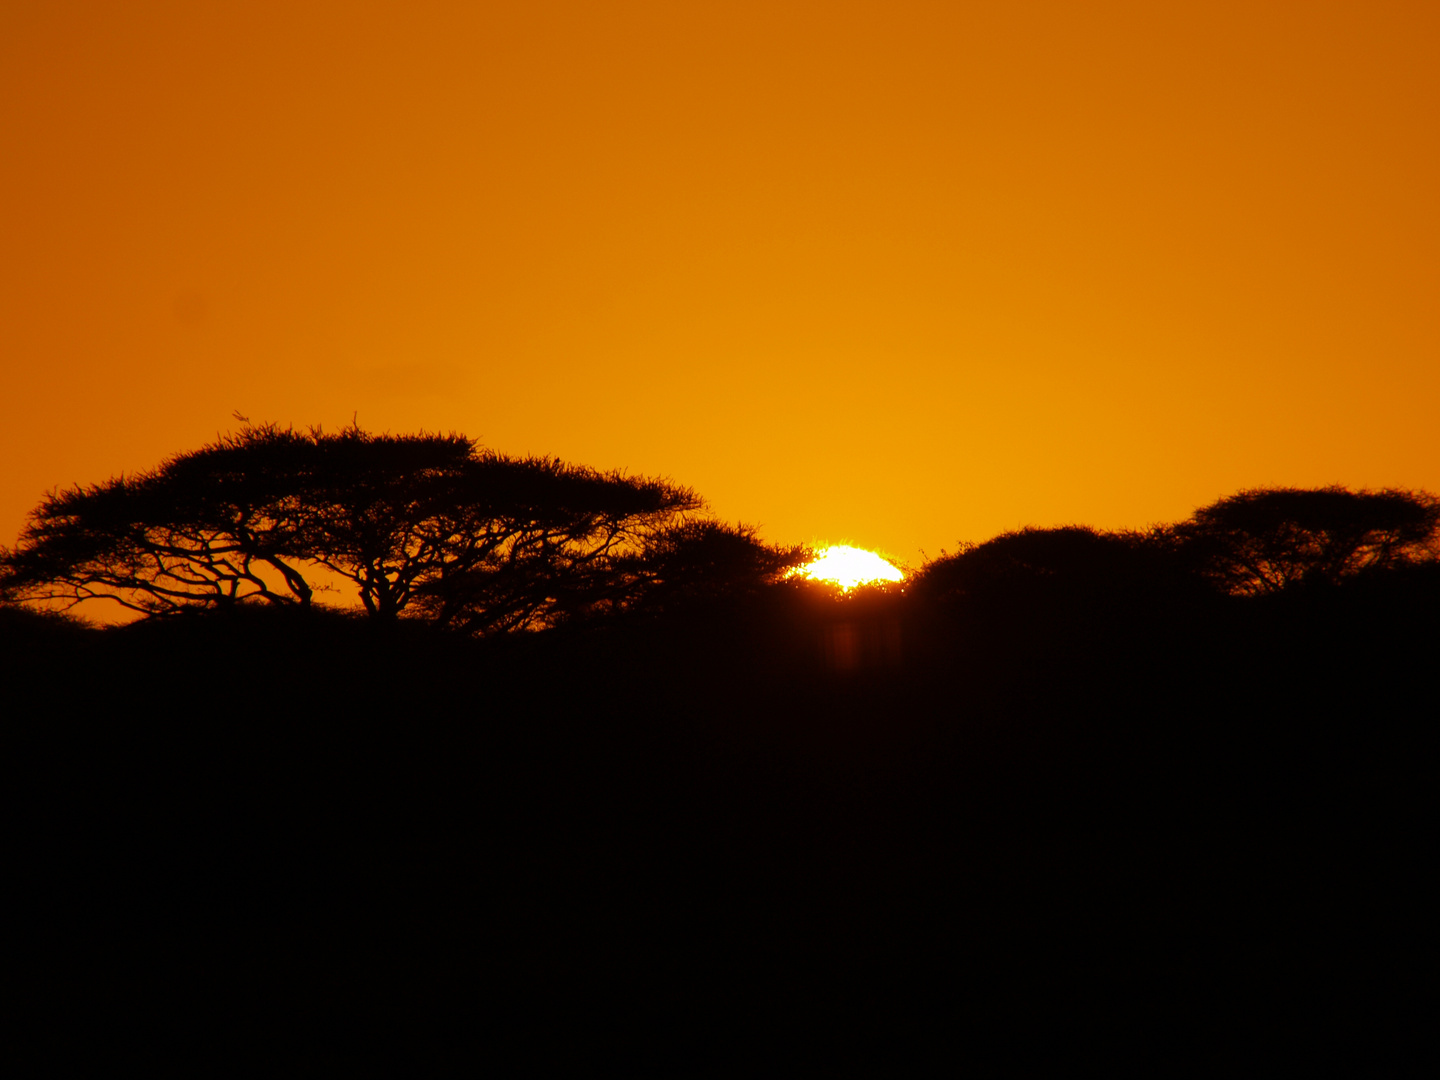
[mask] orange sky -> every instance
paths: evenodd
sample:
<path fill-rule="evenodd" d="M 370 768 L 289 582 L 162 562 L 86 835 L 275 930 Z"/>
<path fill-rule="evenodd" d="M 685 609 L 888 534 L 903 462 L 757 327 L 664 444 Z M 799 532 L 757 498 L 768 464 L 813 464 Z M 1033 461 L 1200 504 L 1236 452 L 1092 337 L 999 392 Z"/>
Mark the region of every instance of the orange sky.
<path fill-rule="evenodd" d="M 1025 523 L 1131 526 L 1172 519 L 1246 485 L 1440 486 L 1440 6 L 1432 2 L 980 3 L 713 2 L 93 2 L 48 1 L 0 8 L 0 441 L 0 542 L 11 543 L 45 489 L 146 467 L 235 427 L 231 411 L 285 423 L 463 431 L 498 449 L 674 477 L 777 542 L 850 540 L 906 562 Z"/>

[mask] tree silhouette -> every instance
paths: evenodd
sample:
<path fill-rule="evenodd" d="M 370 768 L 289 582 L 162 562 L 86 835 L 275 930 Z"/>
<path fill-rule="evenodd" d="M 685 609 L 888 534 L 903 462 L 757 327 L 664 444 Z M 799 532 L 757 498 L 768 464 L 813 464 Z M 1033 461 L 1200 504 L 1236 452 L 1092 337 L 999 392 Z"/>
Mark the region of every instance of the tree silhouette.
<path fill-rule="evenodd" d="M 1189 520 L 1156 535 L 1165 535 L 1188 567 L 1224 591 L 1241 595 L 1275 593 L 1301 582 L 1337 584 L 1364 571 L 1390 569 L 1440 558 L 1440 499 L 1426 492 L 1393 489 L 1351 491 L 1338 485 L 1317 489 L 1265 488 L 1242 491 L 1199 510 Z"/>
<path fill-rule="evenodd" d="M 630 513 L 601 522 L 574 523 L 561 517 L 551 522 L 551 531 L 523 535 L 498 556 L 423 583 L 415 606 L 437 623 L 477 634 L 533 625 L 550 625 L 624 611 L 664 612 L 725 596 L 740 596 L 774 582 L 809 555 L 805 547 L 775 548 L 757 540 L 753 529 L 701 519 Z"/>
<path fill-rule="evenodd" d="M 131 610 L 150 616 L 199 605 L 221 605 L 259 598 L 274 603 L 309 604 L 314 590 L 291 560 L 302 556 L 300 509 L 277 474 L 276 462 L 304 440 L 293 433 L 249 428 L 200 451 L 176 456 L 154 470 L 115 478 L 104 483 L 51 492 L 32 514 L 18 546 L 4 557 L 7 593 L 12 599 L 61 601 L 67 605 L 107 598 Z M 278 591 L 263 573 L 268 566 L 281 581 Z"/>
<path fill-rule="evenodd" d="M 668 482 L 598 471 L 548 458 L 513 458 L 478 448 L 463 435 L 373 435 L 353 426 L 335 434 L 286 430 L 273 425 L 250 426 L 199 450 L 177 455 L 152 471 L 50 494 L 34 512 L 17 548 L 4 557 L 6 592 L 13 599 L 57 601 L 67 606 L 103 598 L 145 615 L 252 601 L 306 606 L 314 597 L 313 567 L 323 567 L 353 583 L 367 613 L 386 620 L 411 609 L 443 626 L 483 633 L 547 625 L 587 602 L 621 594 L 646 543 L 703 509 L 696 493 Z"/>

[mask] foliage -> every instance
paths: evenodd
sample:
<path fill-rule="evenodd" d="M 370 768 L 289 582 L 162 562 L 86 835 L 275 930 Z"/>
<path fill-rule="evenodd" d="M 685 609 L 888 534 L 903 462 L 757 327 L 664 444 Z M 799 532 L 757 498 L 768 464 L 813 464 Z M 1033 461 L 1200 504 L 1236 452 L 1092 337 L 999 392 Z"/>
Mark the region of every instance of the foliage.
<path fill-rule="evenodd" d="M 1045 529 L 1030 527 L 1007 532 L 978 545 L 966 545 L 958 552 L 929 562 L 916 577 L 917 592 L 933 599 L 964 599 L 979 603 L 1000 602 L 1011 604 L 1025 600 L 1058 599 L 1090 600 L 1132 593 L 1154 584 L 1164 575 L 1158 559 L 1140 534 L 1101 532 L 1081 525 Z"/>
<path fill-rule="evenodd" d="M 1024 602 L 1127 603 L 1162 593 L 1176 598 L 1203 590 L 1243 596 L 1277 592 L 1300 583 L 1338 584 L 1363 574 L 1440 561 L 1440 501 L 1428 493 L 1391 489 L 1356 492 L 1334 486 L 1320 489 L 1268 488 L 1243 491 L 1199 510 L 1187 521 L 1142 532 L 1104 532 L 1082 526 L 1014 530 L 928 563 L 916 578 L 917 592 L 931 598 L 1011 605 Z"/>
<path fill-rule="evenodd" d="M 1387 570 L 1440 558 L 1440 500 L 1428 493 L 1394 489 L 1351 491 L 1337 485 L 1318 489 L 1264 488 L 1242 491 L 1199 510 L 1187 521 L 1160 533 L 1190 570 L 1227 592 L 1244 596 L 1277 592 L 1303 582 L 1337 584 L 1366 571 Z"/>
<path fill-rule="evenodd" d="M 260 598 L 276 603 L 310 601 L 311 587 L 287 558 L 299 550 L 298 508 L 275 483 L 274 460 L 288 433 L 248 431 L 192 454 L 179 455 L 154 470 L 50 493 L 33 513 L 16 549 L 5 556 L 7 593 L 16 600 L 58 600 L 68 606 L 101 597 L 148 616 L 197 604 L 225 604 Z M 284 592 L 275 592 L 263 572 L 268 566 L 284 584 Z"/>
<path fill-rule="evenodd" d="M 585 605 L 624 596 L 635 580 L 658 581 L 666 575 L 636 559 L 652 545 L 664 563 L 677 533 L 704 505 L 693 491 L 662 481 L 603 472 L 542 457 L 518 459 L 481 449 L 461 435 L 374 435 L 353 426 L 336 434 L 248 425 L 239 433 L 169 460 L 153 471 L 51 493 L 33 513 L 17 548 L 4 557 L 6 590 L 13 599 L 57 601 L 66 606 L 103 598 L 145 615 L 250 601 L 309 606 L 319 566 L 353 583 L 366 612 L 385 619 L 410 611 L 447 627 L 487 633 L 548 625 Z"/>
<path fill-rule="evenodd" d="M 764 544 L 757 538 L 755 528 L 706 520 L 683 521 L 650 536 L 643 548 L 623 564 L 631 605 L 648 611 L 671 610 L 727 596 L 754 594 L 783 580 L 789 572 L 809 561 L 813 553 L 803 545 L 782 548 Z"/>
<path fill-rule="evenodd" d="M 483 448 L 459 434 L 376 435 L 354 426 L 330 434 L 246 423 L 240 431 L 149 470 L 50 493 L 34 512 L 15 549 L 0 549 L 0 600 L 66 609 L 103 598 L 145 616 L 252 603 L 307 609 L 328 580 L 348 581 L 365 612 L 380 619 L 416 616 L 437 626 L 480 635 L 541 628 L 621 611 L 662 612 L 773 586 L 812 555 L 804 547 L 778 548 L 759 542 L 753 529 L 703 518 L 704 503 L 694 492 L 666 481 L 599 471 L 546 457 L 513 458 Z M 1364 572 L 1440 564 L 1440 499 L 1426 492 L 1328 489 L 1254 488 L 1220 500 L 1176 525 L 1140 532 L 1103 532 L 1081 526 L 1014 530 L 929 563 L 911 580 L 916 596 L 1007 609 L 1130 607 L 1160 593 L 1174 597 L 1213 589 L 1238 596 L 1275 592 L 1303 583 L 1340 583 Z"/>

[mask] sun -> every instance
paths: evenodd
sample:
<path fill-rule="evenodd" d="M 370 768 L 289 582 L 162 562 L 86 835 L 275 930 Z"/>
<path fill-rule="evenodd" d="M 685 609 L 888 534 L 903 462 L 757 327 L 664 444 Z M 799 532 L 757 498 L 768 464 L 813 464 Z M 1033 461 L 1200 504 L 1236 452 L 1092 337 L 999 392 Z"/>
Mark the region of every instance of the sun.
<path fill-rule="evenodd" d="M 793 573 L 814 580 L 831 582 L 847 592 L 861 584 L 901 581 L 904 575 L 892 564 L 873 552 L 846 545 L 838 545 L 819 549 L 818 558 Z"/>

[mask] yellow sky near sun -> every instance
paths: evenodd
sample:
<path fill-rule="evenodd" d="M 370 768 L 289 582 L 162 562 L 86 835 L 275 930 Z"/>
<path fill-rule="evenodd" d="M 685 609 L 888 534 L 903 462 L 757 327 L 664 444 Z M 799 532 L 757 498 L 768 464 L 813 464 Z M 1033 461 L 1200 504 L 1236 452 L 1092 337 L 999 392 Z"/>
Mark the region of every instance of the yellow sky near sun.
<path fill-rule="evenodd" d="M 10 543 L 46 488 L 142 468 L 234 427 L 231 411 L 285 423 L 463 431 L 498 449 L 674 477 L 778 543 L 848 539 L 904 562 L 1026 523 L 1131 526 L 1179 518 L 1222 494 L 1260 484 L 1440 487 L 1440 324 L 1440 148 L 1440 6 L 1422 3 L 610 3 L 56 3 L 0 12 L 0 364 L 0 542 Z"/>

